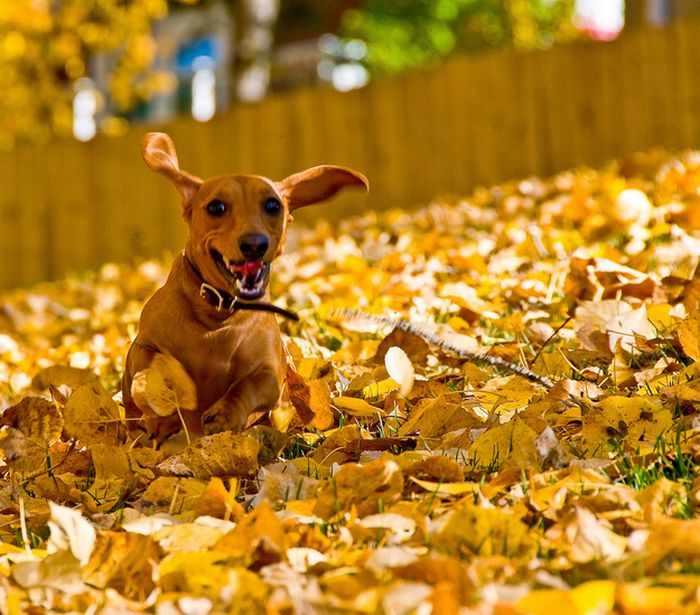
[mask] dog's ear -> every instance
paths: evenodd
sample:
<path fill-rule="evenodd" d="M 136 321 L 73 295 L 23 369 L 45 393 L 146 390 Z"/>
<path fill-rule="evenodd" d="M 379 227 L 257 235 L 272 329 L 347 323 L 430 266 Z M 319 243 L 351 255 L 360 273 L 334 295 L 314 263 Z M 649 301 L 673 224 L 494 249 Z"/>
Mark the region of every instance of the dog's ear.
<path fill-rule="evenodd" d="M 358 186 L 368 190 L 369 186 L 367 178 L 362 174 L 354 170 L 339 166 L 323 165 L 313 167 L 292 175 L 277 183 L 277 188 L 288 203 L 289 210 L 293 211 L 301 207 L 323 201 L 331 197 L 341 189 L 347 186 Z"/>
<path fill-rule="evenodd" d="M 183 209 L 187 210 L 189 202 L 196 193 L 202 183 L 201 179 L 184 171 L 180 170 L 175 147 L 170 137 L 164 133 L 152 132 L 145 135 L 141 144 L 141 154 L 148 167 L 154 171 L 162 173 L 170 179 L 181 194 L 183 199 Z"/>

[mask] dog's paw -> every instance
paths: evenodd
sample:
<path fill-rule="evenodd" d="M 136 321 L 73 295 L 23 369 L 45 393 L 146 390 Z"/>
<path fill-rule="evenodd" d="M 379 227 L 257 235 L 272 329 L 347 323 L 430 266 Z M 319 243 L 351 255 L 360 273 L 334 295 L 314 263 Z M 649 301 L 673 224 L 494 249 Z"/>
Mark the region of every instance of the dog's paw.
<path fill-rule="evenodd" d="M 221 400 L 219 400 L 208 409 L 202 416 L 202 427 L 205 435 L 209 435 L 225 431 L 241 432 L 245 429 L 248 417 L 248 413 L 244 412 Z"/>

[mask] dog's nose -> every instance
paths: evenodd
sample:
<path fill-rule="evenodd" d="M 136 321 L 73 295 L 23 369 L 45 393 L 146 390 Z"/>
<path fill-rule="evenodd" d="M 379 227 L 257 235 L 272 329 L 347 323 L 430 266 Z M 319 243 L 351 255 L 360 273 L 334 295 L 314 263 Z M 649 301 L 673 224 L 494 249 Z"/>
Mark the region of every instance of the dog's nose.
<path fill-rule="evenodd" d="M 266 235 L 258 233 L 246 233 L 239 238 L 239 247 L 243 256 L 248 260 L 256 260 L 261 258 L 267 250 L 269 245 L 269 241 Z"/>

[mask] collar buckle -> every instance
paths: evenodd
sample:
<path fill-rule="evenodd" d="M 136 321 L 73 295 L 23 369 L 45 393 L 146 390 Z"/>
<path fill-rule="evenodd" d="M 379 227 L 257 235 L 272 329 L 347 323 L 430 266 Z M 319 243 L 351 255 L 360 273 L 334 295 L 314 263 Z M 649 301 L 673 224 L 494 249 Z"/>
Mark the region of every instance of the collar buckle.
<path fill-rule="evenodd" d="M 207 293 L 209 293 L 217 300 L 216 304 L 212 303 L 218 313 L 225 307 L 226 299 L 218 289 L 211 285 L 205 282 L 202 282 L 199 293 L 201 298 L 207 299 Z M 233 296 L 232 299 L 231 304 L 227 309 L 232 312 L 236 303 L 237 297 Z"/>

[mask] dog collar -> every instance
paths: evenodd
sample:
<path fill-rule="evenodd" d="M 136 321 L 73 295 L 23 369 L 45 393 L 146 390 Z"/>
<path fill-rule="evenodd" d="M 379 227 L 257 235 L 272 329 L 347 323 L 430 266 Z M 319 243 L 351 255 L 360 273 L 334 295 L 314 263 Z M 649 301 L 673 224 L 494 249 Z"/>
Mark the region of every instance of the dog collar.
<path fill-rule="evenodd" d="M 215 287 L 206 282 L 202 275 L 187 256 L 183 254 L 185 261 L 200 283 L 199 296 L 216 309 L 217 312 L 226 311 L 232 313 L 239 310 L 261 311 L 265 311 L 274 313 L 294 321 L 299 321 L 299 316 L 295 313 L 270 303 L 262 302 L 251 303 L 243 301 L 236 296 Z"/>

